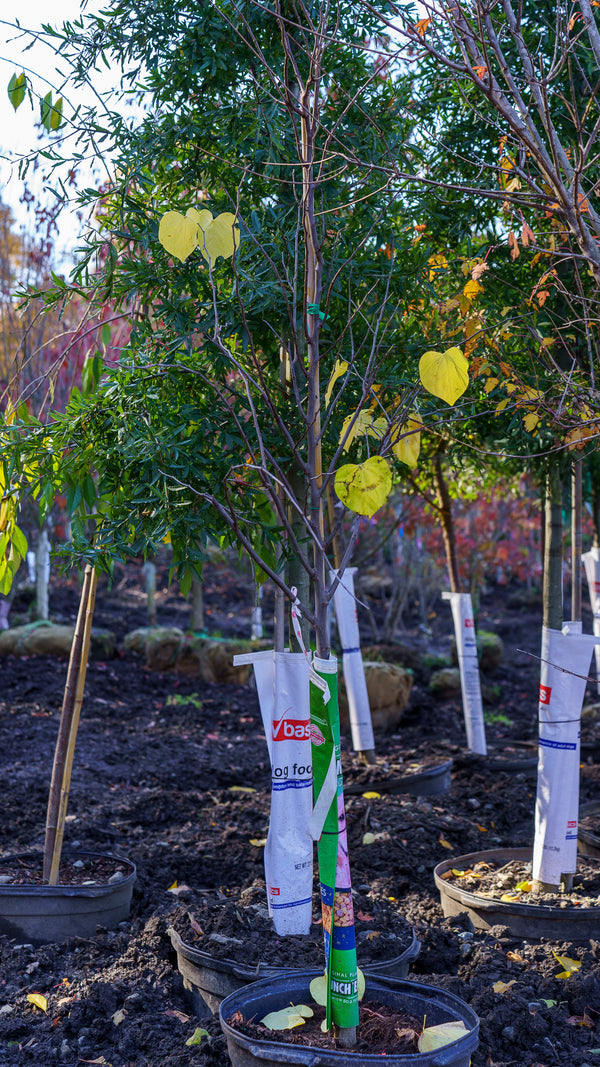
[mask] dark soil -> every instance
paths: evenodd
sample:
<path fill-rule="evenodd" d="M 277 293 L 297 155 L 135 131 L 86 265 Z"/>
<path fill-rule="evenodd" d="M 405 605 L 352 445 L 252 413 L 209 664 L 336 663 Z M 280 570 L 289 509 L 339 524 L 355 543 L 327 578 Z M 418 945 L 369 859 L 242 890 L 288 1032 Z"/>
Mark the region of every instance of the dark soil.
<path fill-rule="evenodd" d="M 205 685 L 196 677 L 150 673 L 140 655 L 128 651 L 109 661 L 90 663 L 73 773 L 65 847 L 130 857 L 138 871 L 129 921 L 87 939 L 35 947 L 0 936 L 0 1067 L 96 1064 L 114 1067 L 227 1067 L 228 1057 L 218 1021 L 194 1018 L 167 930 L 174 923 L 196 946 L 213 931 L 236 939 L 234 959 L 244 964 L 247 947 L 261 945 L 265 900 L 260 891 L 269 805 L 269 761 L 253 687 Z M 373 919 L 361 919 L 359 950 L 389 949 L 388 933 L 404 934 L 410 923 L 422 944 L 411 970 L 412 979 L 449 990 L 467 1001 L 481 1018 L 481 1039 L 472 1067 L 589 1067 L 600 1062 L 600 938 L 585 942 L 514 939 L 504 927 L 474 932 L 467 917 L 443 918 L 432 869 L 444 859 L 484 849 L 532 845 L 536 780 L 531 764 L 536 726 L 541 607 L 519 590 L 498 588 L 482 596 L 479 627 L 499 633 L 505 643 L 504 663 L 485 681 L 488 738 L 494 757 L 487 760 L 467 754 L 460 701 L 433 699 L 426 686 L 431 672 L 418 658 L 425 651 L 432 661 L 449 650 L 450 608 L 441 602 L 430 633 L 409 626 L 398 638 L 413 653 L 414 684 L 410 704 L 398 731 L 377 736 L 380 782 L 432 759 L 453 760 L 451 791 L 423 797 L 385 791 L 364 779 L 365 791 L 347 796 L 347 822 L 357 910 Z M 44 657 L 0 660 L 0 857 L 42 847 L 46 804 L 67 663 Z M 249 636 L 252 596 L 242 577 L 223 565 L 207 572 L 207 630 L 226 636 Z M 133 567 L 121 571 L 111 591 L 100 582 L 95 624 L 114 630 L 120 642 L 126 632 L 146 623 L 142 575 Z M 598 722 L 592 715 L 582 725 L 581 803 L 599 799 Z M 78 583 L 60 578 L 51 588 L 51 615 L 56 622 L 75 621 Z M 158 593 L 158 622 L 186 627 L 190 609 L 173 589 Z M 565 980 L 554 954 L 582 962 Z M 242 932 L 222 918 L 231 903 L 239 913 Z M 359 771 L 344 739 L 347 776 Z M 34 992 L 47 998 L 47 1013 L 26 998 Z M 208 1032 L 199 1045 L 187 1045 L 198 1025 Z M 240 907 L 243 892 L 250 889 L 255 911 Z M 210 903 L 224 905 L 211 927 Z M 598 701 L 595 684 L 589 686 L 588 702 Z M 590 613 L 584 617 L 584 631 L 592 630 Z M 313 914 L 319 938 L 317 894 Z"/>

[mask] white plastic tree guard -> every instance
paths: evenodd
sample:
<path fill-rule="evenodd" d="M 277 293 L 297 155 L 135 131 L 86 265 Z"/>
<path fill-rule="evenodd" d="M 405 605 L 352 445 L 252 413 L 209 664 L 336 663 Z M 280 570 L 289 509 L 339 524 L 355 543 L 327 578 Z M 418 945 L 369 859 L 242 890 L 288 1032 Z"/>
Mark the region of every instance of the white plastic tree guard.
<path fill-rule="evenodd" d="M 474 618 L 471 598 L 470 594 L 444 591 L 441 598 L 450 602 L 454 624 L 459 668 L 460 672 L 463 709 L 468 746 L 471 751 L 486 756 L 487 750 L 484 723 Z"/>
<path fill-rule="evenodd" d="M 372 751 L 375 747 L 370 707 L 361 650 L 354 584 L 354 576 L 357 568 L 346 568 L 334 594 L 334 601 L 339 638 L 342 648 L 342 665 L 349 711 L 352 744 L 354 751 Z"/>
<path fill-rule="evenodd" d="M 264 854 L 268 906 L 277 932 L 282 935 L 307 934 L 311 925 L 313 878 L 313 842 L 309 828 L 312 810 L 312 779 L 309 680 L 309 664 L 304 654 L 267 650 L 234 656 L 234 665 L 253 664 L 260 707 L 271 765 L 272 786 L 269 828 Z"/>
<path fill-rule="evenodd" d="M 600 549 L 595 547 L 581 556 L 585 569 L 591 607 L 593 614 L 593 632 L 595 636 L 600 637 Z M 595 658 L 598 694 L 600 692 L 600 644 L 596 644 L 595 651 Z"/>
<path fill-rule="evenodd" d="M 564 624 L 562 631 L 542 628 L 542 639 L 539 706 L 539 751 L 533 860 L 533 879 L 558 886 L 562 874 L 575 873 L 577 861 L 577 830 L 579 803 L 580 757 L 580 730 L 581 712 L 594 645 L 597 639 L 581 633 L 581 622 Z"/>

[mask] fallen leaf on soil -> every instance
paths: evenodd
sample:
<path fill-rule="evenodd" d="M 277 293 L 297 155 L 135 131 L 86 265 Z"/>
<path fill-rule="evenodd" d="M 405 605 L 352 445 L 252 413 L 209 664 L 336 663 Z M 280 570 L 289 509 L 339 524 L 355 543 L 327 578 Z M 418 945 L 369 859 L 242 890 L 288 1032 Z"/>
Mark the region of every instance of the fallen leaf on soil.
<path fill-rule="evenodd" d="M 363 845 L 369 845 L 375 841 L 375 836 L 372 832 L 368 832 L 363 835 L 362 842 Z"/>
<path fill-rule="evenodd" d="M 229 787 L 229 791 L 248 793 L 256 793 L 256 789 L 249 787 L 239 786 L 235 785 Z"/>
<path fill-rule="evenodd" d="M 199 936 L 204 936 L 204 931 L 201 925 L 191 916 L 189 916 L 189 919 L 192 930 Z"/>
<path fill-rule="evenodd" d="M 488 832 L 488 829 L 480 824 L 477 823 L 476 825 L 477 829 L 481 832 Z"/>
<path fill-rule="evenodd" d="M 516 962 L 525 963 L 526 961 L 524 957 L 515 951 L 509 951 L 506 953 L 507 959 Z"/>
<path fill-rule="evenodd" d="M 279 1011 L 269 1013 L 261 1019 L 261 1024 L 271 1030 L 281 1030 L 292 1029 L 298 1026 L 305 1024 L 305 1019 L 313 1016 L 314 1012 L 309 1006 L 301 1004 L 297 1005 L 291 1005 Z"/>
<path fill-rule="evenodd" d="M 176 896 L 187 892 L 191 892 L 191 888 L 184 884 L 178 886 L 175 882 L 174 886 L 170 887 L 167 891 L 175 895 Z"/>
<path fill-rule="evenodd" d="M 568 957 L 563 957 L 558 955 L 553 951 L 554 956 L 563 969 L 564 970 L 555 977 L 562 979 L 567 979 L 573 973 L 577 972 L 581 966 L 581 961 L 575 960 Z"/>
<path fill-rule="evenodd" d="M 442 873 L 440 876 L 443 880 L 447 880 L 451 879 L 454 875 L 454 873 L 451 869 L 447 871 Z"/>
<path fill-rule="evenodd" d="M 174 1017 L 183 1023 L 187 1023 L 191 1017 L 178 1010 L 173 1009 L 171 1010 L 166 1010 L 164 1014 L 169 1017 Z"/>
<path fill-rule="evenodd" d="M 31 993 L 27 995 L 27 1001 L 41 1010 L 47 1013 L 47 1001 L 46 997 L 39 993 Z"/>
<path fill-rule="evenodd" d="M 521 892 L 525 892 L 527 893 L 531 892 L 532 888 L 532 880 L 525 880 L 515 885 L 515 888 Z"/>
<path fill-rule="evenodd" d="M 453 1042 L 468 1032 L 467 1028 L 462 1020 L 452 1020 L 452 1021 L 434 1026 L 425 1028 L 421 1034 L 418 1041 L 418 1048 L 419 1052 L 427 1052 L 440 1048 Z"/>
<path fill-rule="evenodd" d="M 378 931 L 370 931 L 366 936 L 366 940 L 370 941 L 380 936 L 380 932 Z"/>
<path fill-rule="evenodd" d="M 512 987 L 516 982 L 516 978 L 506 983 L 499 980 L 493 984 L 492 988 L 494 992 L 499 993 L 504 993 Z"/>
<path fill-rule="evenodd" d="M 257 838 L 248 839 L 250 844 L 256 847 L 264 847 L 266 844 L 266 838 L 259 839 Z"/>
<path fill-rule="evenodd" d="M 168 887 L 167 891 L 170 892 L 177 888 L 178 884 L 177 880 L 176 880 Z"/>
<path fill-rule="evenodd" d="M 209 1032 L 205 1029 L 197 1027 L 191 1037 L 185 1041 L 186 1046 L 191 1046 L 200 1045 L 202 1042 L 204 1037 L 210 1037 Z"/>
<path fill-rule="evenodd" d="M 570 1025 L 574 1025 L 592 1028 L 595 1028 L 595 1022 L 584 1012 L 583 1016 L 573 1015 L 567 1018 L 567 1023 Z"/>
<path fill-rule="evenodd" d="M 373 791 L 369 791 L 362 794 L 363 798 L 370 799 L 377 799 L 381 798 L 381 794 L 378 793 Z"/>
<path fill-rule="evenodd" d="M 543 1003 L 549 1008 L 555 1007 L 557 1005 L 557 1001 L 556 1000 L 550 999 L 540 998 L 541 1002 Z"/>
<path fill-rule="evenodd" d="M 98 1067 L 108 1067 L 108 1062 L 102 1055 L 98 1058 L 93 1060 L 89 1060 L 81 1059 L 77 1062 L 84 1063 L 94 1065 L 98 1065 Z"/>
<path fill-rule="evenodd" d="M 360 921 L 366 922 L 370 922 L 375 921 L 371 915 L 360 910 L 358 910 L 356 914 L 356 918 Z"/>
<path fill-rule="evenodd" d="M 438 840 L 441 845 L 446 848 L 450 850 L 453 850 L 454 846 L 446 839 L 441 834 Z"/>
<path fill-rule="evenodd" d="M 521 899 L 520 894 L 503 893 L 500 898 L 501 902 L 519 902 Z"/>
<path fill-rule="evenodd" d="M 118 1009 L 112 1016 L 112 1021 L 115 1026 L 119 1026 L 123 1022 L 127 1015 L 126 1010 L 122 1009 Z"/>

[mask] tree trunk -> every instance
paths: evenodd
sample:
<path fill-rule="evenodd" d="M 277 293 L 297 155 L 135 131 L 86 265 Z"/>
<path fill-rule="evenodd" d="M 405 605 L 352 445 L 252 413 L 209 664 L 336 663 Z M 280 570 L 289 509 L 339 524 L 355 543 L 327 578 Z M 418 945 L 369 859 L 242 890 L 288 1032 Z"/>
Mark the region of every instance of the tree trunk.
<path fill-rule="evenodd" d="M 572 572 L 571 581 L 571 621 L 581 621 L 582 615 L 582 483 L 582 464 L 580 459 L 575 459 L 572 466 L 572 493 L 571 516 L 571 538 L 572 542 L 571 565 Z"/>
<path fill-rule="evenodd" d="M 562 483 L 557 466 L 552 466 L 546 475 L 545 490 L 544 553 L 543 580 L 543 626 L 547 629 L 561 630 L 563 623 L 563 582 L 562 567 L 563 563 L 562 544 Z M 560 886 L 533 879 L 533 893 L 557 892 Z"/>
<path fill-rule="evenodd" d="M 457 556 L 456 541 L 451 508 L 451 502 L 446 482 L 443 474 L 441 454 L 437 453 L 434 458 L 434 481 L 438 498 L 443 537 L 448 569 L 451 592 L 460 592 L 460 581 Z"/>
<path fill-rule="evenodd" d="M 205 623 L 204 616 L 203 591 L 203 580 L 195 575 L 192 579 L 191 590 L 191 617 L 190 622 L 191 630 L 195 632 L 203 632 Z"/>
<path fill-rule="evenodd" d="M 155 626 L 157 617 L 156 610 L 156 567 L 153 561 L 147 560 L 144 564 L 143 569 L 147 602 L 147 609 L 148 619 L 150 626 Z"/>
<path fill-rule="evenodd" d="M 544 560 L 543 569 L 543 626 L 549 629 L 561 630 L 563 623 L 563 577 L 562 570 L 563 564 L 562 541 L 562 482 L 558 471 L 554 466 L 546 476 L 545 507 Z"/>
<path fill-rule="evenodd" d="M 36 615 L 38 619 L 48 620 L 49 616 L 49 610 L 48 591 L 50 567 L 50 546 L 47 532 L 44 527 L 40 533 L 36 554 Z"/>

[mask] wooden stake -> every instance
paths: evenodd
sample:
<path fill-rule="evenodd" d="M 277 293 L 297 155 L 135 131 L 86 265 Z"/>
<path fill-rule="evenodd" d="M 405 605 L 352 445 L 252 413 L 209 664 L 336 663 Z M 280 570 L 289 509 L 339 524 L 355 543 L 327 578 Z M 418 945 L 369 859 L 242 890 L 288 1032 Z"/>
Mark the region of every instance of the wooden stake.
<path fill-rule="evenodd" d="M 57 884 L 71 778 L 74 751 L 85 683 L 97 583 L 97 573 L 89 563 L 86 568 L 69 664 L 61 714 L 59 733 L 57 740 L 48 806 L 43 877 L 51 885 Z"/>

